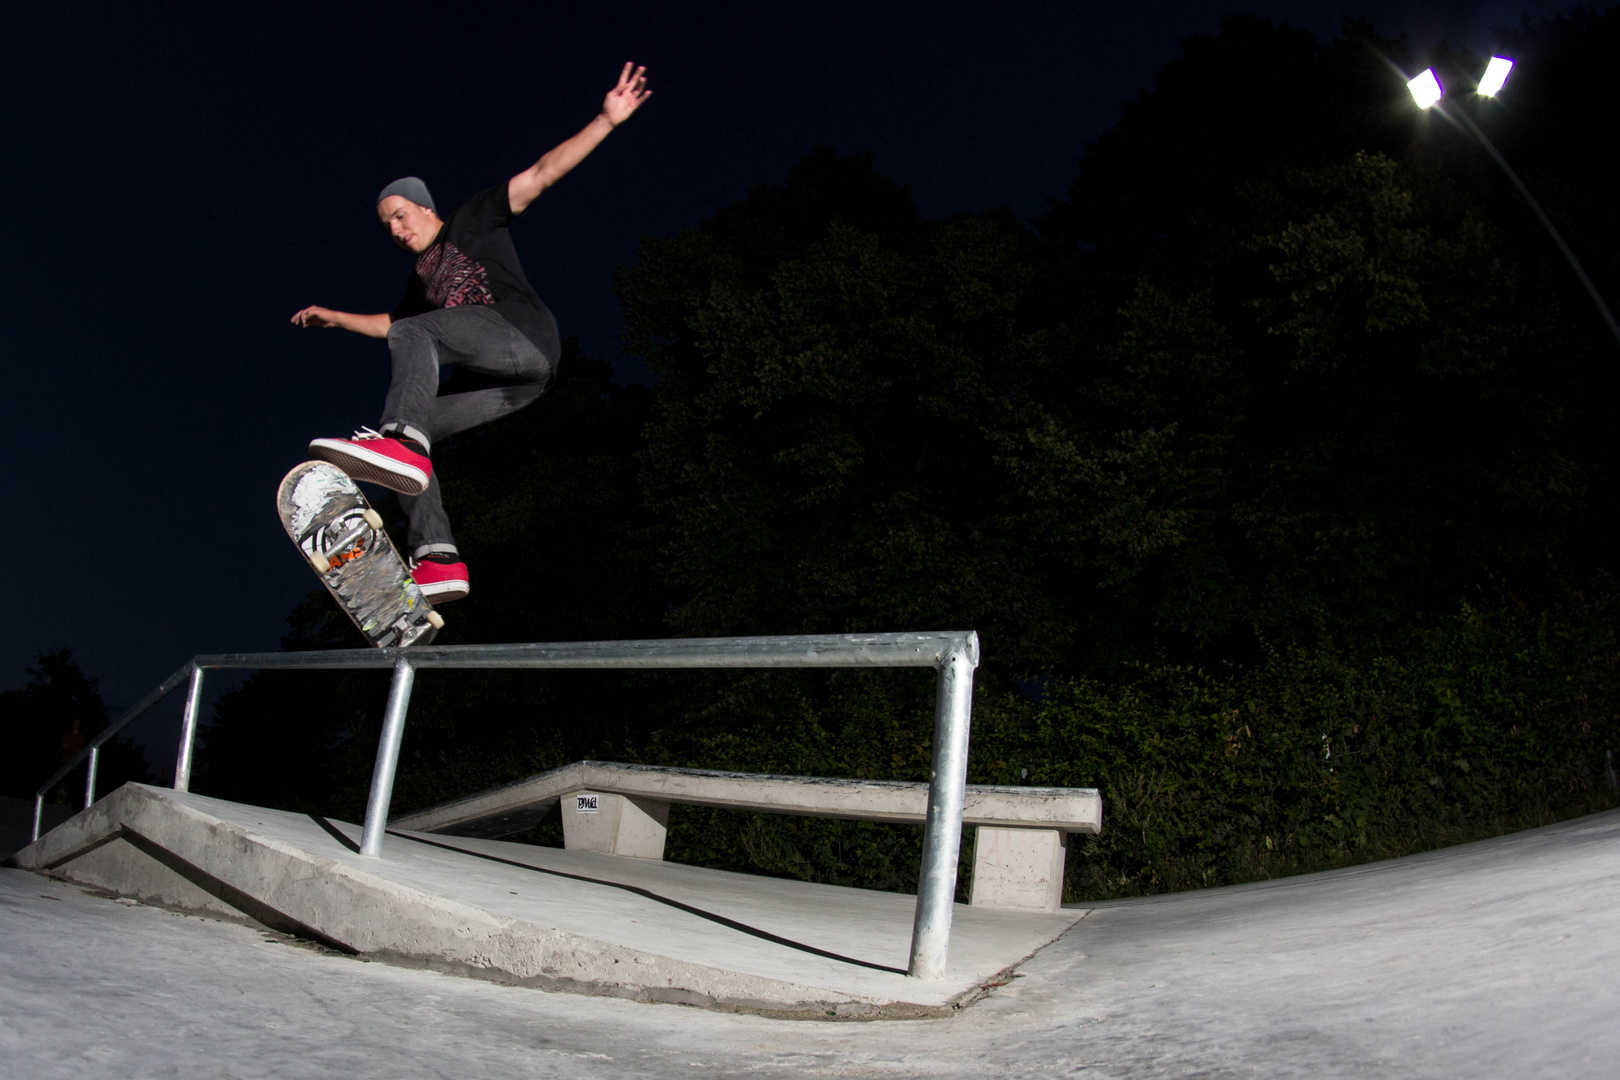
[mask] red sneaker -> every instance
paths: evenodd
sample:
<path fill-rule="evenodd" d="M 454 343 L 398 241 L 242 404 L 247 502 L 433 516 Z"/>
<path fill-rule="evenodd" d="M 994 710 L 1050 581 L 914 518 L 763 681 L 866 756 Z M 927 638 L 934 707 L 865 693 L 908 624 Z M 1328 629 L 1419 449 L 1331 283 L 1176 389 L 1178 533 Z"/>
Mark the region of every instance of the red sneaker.
<path fill-rule="evenodd" d="M 419 495 L 426 489 L 432 468 L 429 458 L 412 450 L 398 439 L 364 428 L 350 439 L 322 438 L 313 440 L 308 447 L 313 457 L 335 464 L 356 480 L 372 482 L 406 495 Z"/>
<path fill-rule="evenodd" d="M 431 558 L 415 561 L 411 565 L 412 577 L 431 605 L 437 605 L 466 597 L 470 591 L 467 566 L 464 562 L 443 563 Z"/>

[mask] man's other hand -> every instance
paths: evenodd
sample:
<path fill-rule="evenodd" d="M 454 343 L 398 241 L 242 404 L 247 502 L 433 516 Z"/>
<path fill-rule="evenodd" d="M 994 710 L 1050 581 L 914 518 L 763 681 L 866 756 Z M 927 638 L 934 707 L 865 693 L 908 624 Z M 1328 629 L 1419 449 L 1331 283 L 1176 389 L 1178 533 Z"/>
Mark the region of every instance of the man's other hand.
<path fill-rule="evenodd" d="M 392 321 L 391 315 L 387 313 L 371 314 L 358 314 L 336 311 L 318 306 L 310 306 L 294 314 L 290 321 L 295 325 L 307 328 L 339 328 L 371 338 L 386 338 Z"/>
<path fill-rule="evenodd" d="M 318 306 L 309 306 L 295 313 L 290 320 L 293 324 L 306 328 L 330 328 L 339 326 L 338 313 L 330 309 Z"/>

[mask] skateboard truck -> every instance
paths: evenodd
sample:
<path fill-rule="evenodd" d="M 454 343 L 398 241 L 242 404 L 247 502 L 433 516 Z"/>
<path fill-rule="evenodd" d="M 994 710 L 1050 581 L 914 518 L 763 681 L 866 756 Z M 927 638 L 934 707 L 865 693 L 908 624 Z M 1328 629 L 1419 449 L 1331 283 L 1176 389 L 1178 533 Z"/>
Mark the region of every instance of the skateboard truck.
<path fill-rule="evenodd" d="M 357 527 L 332 544 L 326 554 L 320 550 L 318 538 L 315 542 L 315 550 L 310 552 L 307 557 L 315 573 L 323 575 L 337 567 L 333 565 L 331 553 L 342 552 L 359 539 L 369 530 L 378 532 L 383 526 L 383 520 L 380 514 L 374 509 L 367 507 L 362 514 L 366 527 Z"/>

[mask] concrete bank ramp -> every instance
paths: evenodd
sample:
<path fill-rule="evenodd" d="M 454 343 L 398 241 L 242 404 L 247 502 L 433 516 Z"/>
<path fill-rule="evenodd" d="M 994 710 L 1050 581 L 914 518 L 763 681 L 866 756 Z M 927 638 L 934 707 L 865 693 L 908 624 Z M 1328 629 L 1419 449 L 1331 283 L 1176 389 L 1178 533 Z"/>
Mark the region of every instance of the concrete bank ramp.
<path fill-rule="evenodd" d="M 15 864 L 151 903 L 256 922 L 371 958 L 551 989 L 804 1017 L 934 1015 L 961 1007 L 1087 914 L 1075 908 L 1048 915 L 955 907 L 947 977 L 935 983 L 905 977 L 915 898 L 907 895 L 802 883 L 658 862 L 486 840 L 390 831 L 380 860 L 359 855 L 360 826 L 129 783 L 15 854 Z"/>

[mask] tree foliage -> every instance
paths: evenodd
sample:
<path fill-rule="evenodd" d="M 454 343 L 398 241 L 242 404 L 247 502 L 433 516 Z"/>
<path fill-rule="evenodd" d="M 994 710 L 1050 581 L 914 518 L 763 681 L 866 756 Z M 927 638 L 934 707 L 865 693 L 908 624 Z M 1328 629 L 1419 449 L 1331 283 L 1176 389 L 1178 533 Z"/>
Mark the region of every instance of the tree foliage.
<path fill-rule="evenodd" d="M 0 744 L 8 748 L 0 760 L 0 793 L 32 800 L 41 784 L 105 729 L 110 719 L 96 679 L 86 676 L 69 647 L 39 653 L 34 666 L 27 668 L 24 686 L 0 692 Z M 128 781 L 149 783 L 153 780 L 142 751 L 124 736 L 109 740 L 100 751 L 97 777 L 99 793 L 109 793 Z M 82 768 L 50 793 L 51 801 L 76 804 L 84 792 Z"/>
<path fill-rule="evenodd" d="M 658 374 L 655 418 L 647 429 L 642 480 L 668 582 L 680 592 L 667 621 L 676 632 L 695 634 L 852 631 L 877 626 L 978 625 L 1018 662 L 1037 665 L 1056 659 L 1050 643 L 1065 634 L 1063 619 L 1037 588 L 1039 574 L 1014 527 L 1007 472 L 994 439 L 1019 396 L 1048 361 L 1040 329 L 1024 318 L 1033 237 L 1009 214 L 927 221 L 916 215 L 904 190 L 873 173 L 870 158 L 840 158 L 823 149 L 798 166 L 783 189 L 762 188 L 699 228 L 643 244 L 641 265 L 620 275 L 633 344 Z"/>

